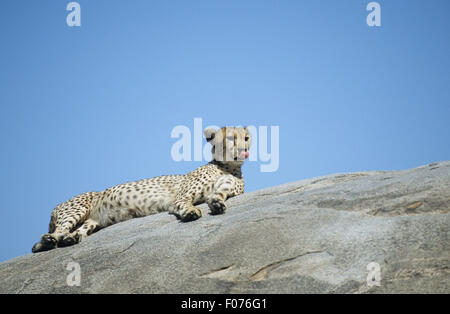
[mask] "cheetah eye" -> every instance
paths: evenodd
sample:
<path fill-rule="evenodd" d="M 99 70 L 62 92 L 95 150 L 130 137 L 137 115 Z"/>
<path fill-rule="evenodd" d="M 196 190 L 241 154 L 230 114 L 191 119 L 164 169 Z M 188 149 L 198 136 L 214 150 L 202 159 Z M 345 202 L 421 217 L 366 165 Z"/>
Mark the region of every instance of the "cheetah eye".
<path fill-rule="evenodd" d="M 213 133 L 211 134 L 210 134 L 209 138 L 206 138 L 207 141 L 210 141 L 214 139 L 215 138 L 215 134 Z"/>
<path fill-rule="evenodd" d="M 246 136 L 245 139 L 245 141 L 248 141 L 249 140 L 249 136 Z"/>

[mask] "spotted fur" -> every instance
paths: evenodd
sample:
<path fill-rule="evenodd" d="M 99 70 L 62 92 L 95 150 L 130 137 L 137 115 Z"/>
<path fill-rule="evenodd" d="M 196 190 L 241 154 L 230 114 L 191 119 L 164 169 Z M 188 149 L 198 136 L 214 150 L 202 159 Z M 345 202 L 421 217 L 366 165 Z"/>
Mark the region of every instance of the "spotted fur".
<path fill-rule="evenodd" d="M 128 219 L 145 216 L 166 211 L 176 216 L 183 221 L 192 221 L 201 217 L 202 213 L 195 205 L 207 202 L 212 214 L 222 214 L 226 209 L 225 201 L 229 198 L 244 193 L 244 180 L 242 176 L 241 167 L 248 154 L 251 141 L 250 134 L 247 128 L 224 127 L 218 130 L 212 129 L 207 129 L 203 132 L 208 142 L 212 144 L 213 161 L 185 175 L 168 175 L 121 184 L 99 192 L 90 192 L 79 195 L 57 206 L 52 213 L 49 228 L 49 233 L 43 235 L 40 241 L 33 246 L 32 252 L 38 252 L 75 244 L 79 242 L 97 230 Z"/>

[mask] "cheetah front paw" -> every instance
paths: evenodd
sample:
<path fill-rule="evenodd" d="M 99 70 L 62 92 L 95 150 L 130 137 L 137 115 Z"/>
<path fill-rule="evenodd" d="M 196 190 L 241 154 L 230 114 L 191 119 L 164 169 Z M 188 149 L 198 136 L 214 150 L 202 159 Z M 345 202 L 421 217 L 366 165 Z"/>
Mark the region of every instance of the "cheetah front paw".
<path fill-rule="evenodd" d="M 221 214 L 225 212 L 227 208 L 226 204 L 221 200 L 216 198 L 213 198 L 208 204 L 209 207 L 212 215 L 216 215 Z"/>
<path fill-rule="evenodd" d="M 191 207 L 183 213 L 180 214 L 180 217 L 181 221 L 186 222 L 192 221 L 196 220 L 202 216 L 202 211 L 195 207 Z"/>

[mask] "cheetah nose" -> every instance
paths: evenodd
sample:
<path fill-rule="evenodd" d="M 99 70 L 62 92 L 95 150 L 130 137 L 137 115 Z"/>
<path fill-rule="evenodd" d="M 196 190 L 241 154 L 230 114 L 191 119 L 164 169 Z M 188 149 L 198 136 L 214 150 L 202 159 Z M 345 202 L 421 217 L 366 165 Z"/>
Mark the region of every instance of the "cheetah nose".
<path fill-rule="evenodd" d="M 239 154 L 239 157 L 242 159 L 247 159 L 249 157 L 249 153 L 248 151 L 244 149 L 245 150 L 241 150 Z"/>

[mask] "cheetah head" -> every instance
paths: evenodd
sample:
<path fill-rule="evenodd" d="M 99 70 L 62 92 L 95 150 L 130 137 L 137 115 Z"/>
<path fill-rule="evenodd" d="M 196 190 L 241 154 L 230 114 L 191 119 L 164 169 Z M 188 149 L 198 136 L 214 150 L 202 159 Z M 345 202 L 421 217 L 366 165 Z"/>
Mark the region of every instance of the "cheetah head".
<path fill-rule="evenodd" d="M 213 160 L 230 163 L 238 163 L 242 164 L 245 159 L 249 157 L 249 150 L 251 142 L 251 136 L 247 127 L 223 127 L 218 130 L 211 128 L 204 129 L 204 134 L 206 139 L 212 146 Z"/>

